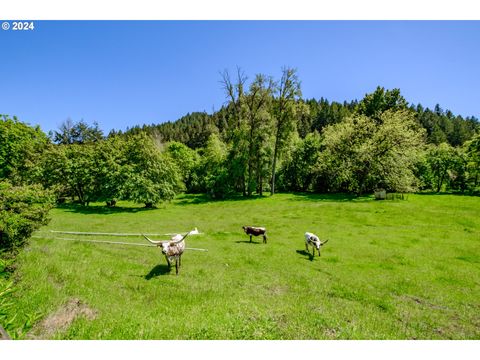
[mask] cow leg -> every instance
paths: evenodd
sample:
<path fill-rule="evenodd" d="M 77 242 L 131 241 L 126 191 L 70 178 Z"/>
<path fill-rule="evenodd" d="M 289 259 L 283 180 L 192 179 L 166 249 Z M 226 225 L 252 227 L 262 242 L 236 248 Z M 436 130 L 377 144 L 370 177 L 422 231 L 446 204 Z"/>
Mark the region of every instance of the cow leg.
<path fill-rule="evenodd" d="M 250 235 L 250 242 L 252 242 L 252 235 Z"/>
<path fill-rule="evenodd" d="M 309 252 L 308 244 L 306 241 L 305 245 L 307 253 L 308 252 Z"/>
<path fill-rule="evenodd" d="M 267 242 L 267 238 L 266 235 L 263 235 L 263 241 L 266 245 Z"/>
<path fill-rule="evenodd" d="M 178 275 L 179 269 L 179 259 L 177 258 L 175 262 L 176 264 L 175 263 L 176 269 L 176 275 Z"/>
<path fill-rule="evenodd" d="M 171 268 L 171 263 L 169 259 L 168 258 L 167 256 L 166 258 L 169 269 Z"/>

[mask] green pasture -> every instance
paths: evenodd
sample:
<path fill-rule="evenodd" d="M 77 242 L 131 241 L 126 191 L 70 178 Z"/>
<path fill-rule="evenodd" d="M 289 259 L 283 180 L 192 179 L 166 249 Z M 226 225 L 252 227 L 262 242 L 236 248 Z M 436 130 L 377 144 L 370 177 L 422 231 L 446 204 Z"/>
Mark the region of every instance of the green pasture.
<path fill-rule="evenodd" d="M 116 208 L 106 208 L 102 203 L 86 207 L 67 205 L 52 210 L 50 224 L 40 230 L 21 254 L 17 262 L 15 310 L 20 317 L 24 314 L 38 314 L 38 320 L 26 338 L 69 339 L 480 339 L 480 198 L 454 195 L 409 195 L 407 200 L 377 201 L 370 197 L 338 195 L 278 194 L 273 197 L 211 201 L 202 196 L 184 195 L 156 209 L 144 209 L 132 203 L 119 202 Z M 50 234 L 49 230 L 126 233 L 165 233 L 187 231 L 196 227 L 205 234 L 186 238 L 187 247 L 204 248 L 209 252 L 187 250 L 183 256 L 180 275 L 176 277 L 174 268 L 170 272 L 158 248 L 58 240 L 54 237 L 147 243 L 139 237 L 123 238 Z M 305 250 L 303 234 L 306 230 L 330 240 L 322 249 L 322 256 L 312 258 Z M 269 240 L 266 245 L 257 237 L 252 244 L 241 229 L 242 225 L 266 226 Z M 82 305 L 80 310 L 72 308 L 72 301 Z M 63 321 L 54 322 L 55 316 L 64 317 Z"/>

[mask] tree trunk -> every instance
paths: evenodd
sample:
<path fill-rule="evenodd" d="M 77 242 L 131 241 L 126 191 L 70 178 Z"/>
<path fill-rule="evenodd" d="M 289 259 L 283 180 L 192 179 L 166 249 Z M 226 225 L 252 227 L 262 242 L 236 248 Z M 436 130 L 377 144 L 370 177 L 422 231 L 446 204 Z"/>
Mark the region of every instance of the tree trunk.
<path fill-rule="evenodd" d="M 248 169 L 247 188 L 247 196 L 251 196 L 252 194 L 254 182 L 253 181 L 253 165 L 251 160 L 249 160 L 248 163 Z"/>
<path fill-rule="evenodd" d="M 443 173 L 437 185 L 437 191 L 436 191 L 437 193 L 440 192 L 444 179 L 445 175 L 445 173 Z"/>
<path fill-rule="evenodd" d="M 241 177 L 242 187 L 242 192 L 244 197 L 247 196 L 246 188 L 245 183 L 245 176 L 243 173 Z"/>
<path fill-rule="evenodd" d="M 257 183 L 258 191 L 257 191 L 261 197 L 263 194 L 263 177 L 261 171 L 261 169 L 258 169 L 258 176 Z M 259 163 L 260 165 L 260 160 Z"/>
<path fill-rule="evenodd" d="M 79 201 L 83 206 L 84 204 L 84 200 L 85 202 L 83 194 L 81 187 L 77 185 L 76 187 L 75 185 L 75 191 L 79 199 Z"/>
<path fill-rule="evenodd" d="M 277 133 L 277 137 L 275 143 L 274 154 L 272 168 L 271 188 L 271 196 L 274 195 L 275 191 L 275 186 L 276 168 L 276 164 L 278 152 L 278 131 Z"/>

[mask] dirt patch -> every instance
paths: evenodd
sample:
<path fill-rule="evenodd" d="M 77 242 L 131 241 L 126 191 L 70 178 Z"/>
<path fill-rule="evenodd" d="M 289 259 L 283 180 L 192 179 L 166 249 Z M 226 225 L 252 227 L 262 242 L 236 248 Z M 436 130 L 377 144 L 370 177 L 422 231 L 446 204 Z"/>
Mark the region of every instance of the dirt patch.
<path fill-rule="evenodd" d="M 45 339 L 49 338 L 57 332 L 60 331 L 65 331 L 73 322 L 77 317 L 84 317 L 91 321 L 96 318 L 97 313 L 79 299 L 74 298 L 71 299 L 54 313 L 50 315 L 33 328 L 28 337 L 31 339 Z"/>
<path fill-rule="evenodd" d="M 277 296 L 282 295 L 283 295 L 288 292 L 288 287 L 286 286 L 279 285 L 277 286 L 270 286 L 268 289 L 269 294 Z"/>
<path fill-rule="evenodd" d="M 324 330 L 324 334 L 325 334 L 327 338 L 332 339 L 334 339 L 338 337 L 338 333 L 337 329 L 333 328 L 328 328 Z"/>

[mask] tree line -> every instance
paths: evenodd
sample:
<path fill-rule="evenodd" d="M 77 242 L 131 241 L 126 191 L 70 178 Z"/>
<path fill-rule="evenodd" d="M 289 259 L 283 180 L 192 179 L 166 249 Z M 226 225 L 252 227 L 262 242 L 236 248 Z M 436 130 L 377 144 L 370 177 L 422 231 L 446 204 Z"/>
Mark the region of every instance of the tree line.
<path fill-rule="evenodd" d="M 443 111 L 438 103 L 432 111 L 420 105 L 409 104 L 398 89 L 387 90 L 380 87 L 360 100 L 342 103 L 302 98 L 300 82 L 294 69 L 285 68 L 279 81 L 262 74 L 255 76 L 248 85 L 244 72 L 238 70 L 233 81 L 229 73 L 224 72 L 221 78 L 227 101 L 221 109 L 213 114 L 199 113 L 189 114 L 175 122 L 138 126 L 128 129 L 125 134 L 147 133 L 160 142 L 180 142 L 194 150 L 201 157 L 215 155 L 217 166 L 209 172 L 196 170 L 197 178 L 208 174 L 210 181 L 186 187 L 189 192 L 205 191 L 216 198 L 239 192 L 246 196 L 278 191 L 352 192 L 359 194 L 372 191 L 377 187 L 399 192 L 419 190 L 439 191 L 443 190 L 478 191 L 478 158 L 476 146 L 479 132 L 479 121 L 474 117 L 455 116 L 450 110 Z M 123 133 L 114 131 L 108 136 L 115 136 Z"/>

